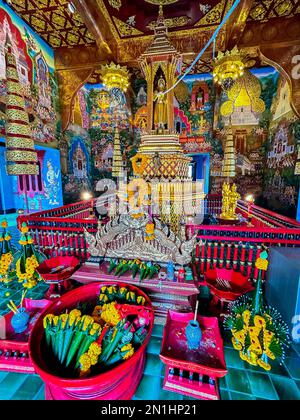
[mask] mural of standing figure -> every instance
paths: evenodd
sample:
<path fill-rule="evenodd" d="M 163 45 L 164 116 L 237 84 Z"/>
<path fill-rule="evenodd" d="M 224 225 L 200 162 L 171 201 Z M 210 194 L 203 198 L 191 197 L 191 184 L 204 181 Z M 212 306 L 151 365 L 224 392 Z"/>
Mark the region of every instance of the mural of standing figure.
<path fill-rule="evenodd" d="M 46 196 L 49 200 L 49 204 L 54 206 L 55 205 L 59 205 L 58 196 L 59 192 L 59 188 L 60 182 L 59 183 L 60 170 L 55 170 L 54 168 L 51 160 L 48 160 L 47 164 L 46 181 L 47 179 L 46 183 L 44 180 L 44 188 L 46 195 Z"/>

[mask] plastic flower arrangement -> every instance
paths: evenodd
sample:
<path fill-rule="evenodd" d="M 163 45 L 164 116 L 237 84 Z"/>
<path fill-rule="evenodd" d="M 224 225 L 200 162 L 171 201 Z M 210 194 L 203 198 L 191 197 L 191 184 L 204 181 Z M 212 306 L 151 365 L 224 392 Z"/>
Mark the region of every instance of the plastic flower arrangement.
<path fill-rule="evenodd" d="M 11 235 L 7 230 L 8 224 L 6 220 L 1 221 L 1 226 L 3 230 L 0 236 L 0 282 L 7 283 L 11 282 L 13 279 L 15 274 L 13 265 L 15 252 L 12 247 L 11 242 Z"/>
<path fill-rule="evenodd" d="M 21 250 L 16 258 L 17 259 L 16 266 L 16 274 L 19 282 L 22 283 L 24 287 L 30 289 L 36 286 L 38 281 L 40 280 L 40 277 L 36 270 L 37 267 L 45 260 L 45 256 L 41 253 L 35 249 L 33 239 L 29 233 L 29 229 L 26 223 L 23 223 L 20 229 L 21 233 L 21 237 L 19 242 L 21 246 Z"/>
<path fill-rule="evenodd" d="M 115 270 L 115 275 L 119 277 L 126 274 L 127 272 L 131 271 L 132 277 L 134 280 L 139 273 L 139 280 L 142 281 L 146 279 L 151 279 L 160 272 L 161 268 L 159 265 L 151 263 L 152 262 L 147 263 L 147 264 L 137 259 L 135 260 L 123 260 L 119 262 L 117 260 L 111 259 L 108 269 L 108 272 L 111 273 Z"/>
<path fill-rule="evenodd" d="M 69 374 L 73 377 L 85 378 L 96 373 L 100 373 L 115 365 L 132 357 L 137 349 L 142 345 L 148 334 L 147 328 L 151 319 L 147 317 L 149 309 L 144 307 L 145 298 L 137 295 L 124 287 L 110 286 L 103 286 L 99 298 L 99 305 L 95 307 L 92 316 L 84 315 L 77 309 L 72 310 L 69 314 L 65 313 L 58 316 L 50 314 L 45 316 L 43 320 L 46 345 L 58 363 L 59 370 L 64 372 L 64 377 Z"/>
<path fill-rule="evenodd" d="M 256 285 L 254 296 L 244 295 L 233 305 L 231 314 L 227 316 L 224 323 L 226 328 L 232 332 L 232 342 L 234 349 L 239 351 L 240 358 L 245 361 L 254 366 L 258 366 L 267 371 L 270 371 L 272 367 L 270 361 L 278 360 L 281 364 L 285 357 L 285 349 L 289 347 L 290 343 L 290 338 L 287 325 L 282 319 L 279 313 L 273 308 L 263 303 L 262 280 L 262 271 L 266 271 L 268 267 L 268 254 L 264 250 L 256 262 L 256 267 L 259 271 L 259 276 Z"/>

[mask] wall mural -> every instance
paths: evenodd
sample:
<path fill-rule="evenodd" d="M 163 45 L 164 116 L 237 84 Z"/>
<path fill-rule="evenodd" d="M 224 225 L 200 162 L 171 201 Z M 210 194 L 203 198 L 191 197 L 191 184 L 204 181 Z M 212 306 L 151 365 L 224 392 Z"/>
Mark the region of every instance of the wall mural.
<path fill-rule="evenodd" d="M 7 210 L 23 209 L 27 208 L 31 211 L 45 210 L 63 205 L 60 157 L 60 152 L 56 149 L 60 135 L 59 102 L 58 87 L 54 72 L 54 54 L 52 49 L 37 35 L 5 4 L 0 0 L 0 121 L 1 165 L 4 169 L 1 173 L 1 180 L 5 191 L 7 185 L 13 193 L 9 200 L 5 197 L 4 205 Z M 6 85 L 6 63 L 5 58 L 6 48 L 9 43 L 16 58 L 18 75 L 21 87 L 21 92 L 25 100 L 25 104 L 31 126 L 31 131 L 38 157 L 38 162 L 40 169 L 40 174 L 36 176 L 7 176 L 5 169 L 6 164 L 5 159 Z"/>
<path fill-rule="evenodd" d="M 273 100 L 277 94 L 279 74 L 276 70 L 270 67 L 266 67 L 258 69 L 252 69 L 250 73 L 257 78 L 261 87 L 261 93 L 260 98 L 264 101 L 266 108 L 262 114 L 253 113 L 251 98 L 247 98 L 245 91 L 240 93 L 239 98 L 239 106 L 235 106 L 233 114 L 231 116 L 231 120 L 235 142 L 237 162 L 237 176 L 235 182 L 237 183 L 240 195 L 243 197 L 250 193 L 260 200 L 263 192 L 264 180 L 264 170 L 266 159 L 266 153 L 268 134 L 272 116 L 271 108 Z M 229 118 L 221 117 L 219 110 L 224 102 L 228 99 L 224 92 L 216 99 L 215 110 L 215 115 L 217 116 L 214 127 L 216 136 L 220 136 L 224 145 L 226 137 L 226 128 L 229 124 Z M 223 180 L 215 176 L 212 181 L 213 190 L 219 190 Z M 222 170 L 222 163 L 217 158 L 218 170 L 212 173 L 216 175 Z"/>
<path fill-rule="evenodd" d="M 282 77 L 279 83 L 278 92 L 272 104 L 272 111 L 274 116 L 270 126 L 269 138 L 267 143 L 266 156 L 266 166 L 264 172 L 264 190 L 261 200 L 262 204 L 276 211 L 292 217 L 296 217 L 299 187 L 299 177 L 295 175 L 295 168 L 297 157 L 297 145 L 300 139 L 298 139 L 300 122 L 296 117 L 293 112 L 290 105 L 290 92 L 288 84 Z"/>
<path fill-rule="evenodd" d="M 119 129 L 124 159 L 130 169 L 130 157 L 136 153 L 132 150 L 133 138 L 131 109 L 126 96 L 118 88 L 108 92 L 102 84 L 86 84 L 79 92 L 75 101 L 72 123 L 65 134 L 60 146 L 62 154 L 62 164 L 65 201 L 70 202 L 79 199 L 83 191 L 94 191 L 98 180 L 104 178 L 111 178 L 114 150 L 114 137 L 115 127 Z"/>
<path fill-rule="evenodd" d="M 132 78 L 130 100 L 120 91 L 108 92 L 102 85 L 88 84 L 81 89 L 75 102 L 73 121 L 65 138 L 65 148 L 61 147 L 66 163 L 62 157 L 62 170 L 65 166 L 64 188 L 67 201 L 79 197 L 81 192 L 86 189 L 94 190 L 98 179 L 111 177 L 114 148 L 114 128 L 119 127 L 124 164 L 131 172 L 130 157 L 135 154 L 147 122 L 147 85 L 144 79 L 137 75 Z M 285 150 L 290 152 L 284 160 L 284 166 L 271 167 L 275 163 L 269 157 L 282 141 L 284 128 L 279 129 L 279 122 L 289 113 L 287 87 L 280 83 L 278 71 L 270 67 L 250 70 L 252 74 L 259 80 L 261 87 L 260 99 L 264 101 L 266 108 L 262 115 L 252 112 L 251 103 L 236 107 L 232 116 L 232 123 L 237 155 L 237 174 L 236 181 L 242 198 L 249 193 L 254 194 L 258 203 L 282 211 L 280 206 L 275 206 L 265 191 L 275 191 L 273 183 L 278 183 L 279 176 L 285 179 L 284 187 L 278 184 L 278 197 L 284 197 L 285 206 L 289 199 L 289 212 L 295 210 L 297 198 L 297 181 L 293 175 L 295 160 L 296 147 L 292 150 L 293 135 L 291 125 L 286 126 L 285 136 L 288 140 Z M 174 103 L 175 127 L 185 152 L 189 154 L 210 154 L 210 192 L 217 193 L 221 191 L 222 181 L 223 150 L 229 120 L 220 116 L 220 108 L 227 99 L 225 94 L 220 94 L 216 91 L 211 74 L 189 75 L 176 87 Z M 70 154 L 78 145 L 78 135 L 81 136 L 81 149 L 76 152 L 91 167 L 87 172 L 84 166 L 80 169 L 69 166 L 69 161 L 77 162 Z M 288 176 L 294 178 L 293 182 L 285 180 Z M 275 106 L 276 99 L 279 106 Z"/>
<path fill-rule="evenodd" d="M 56 145 L 56 139 L 60 125 L 58 117 L 59 108 L 58 91 L 58 87 L 56 79 L 54 75 L 54 54 L 51 48 L 44 42 L 14 13 L 0 0 L 0 124 L 1 134 L 5 136 L 6 78 L 5 49 L 7 41 L 11 43 L 13 52 L 16 58 L 18 73 L 22 89 L 26 104 L 26 109 L 30 117 L 33 138 L 35 142 L 51 144 L 51 146 Z"/>
<path fill-rule="evenodd" d="M 60 154 L 58 150 L 41 146 L 36 146 L 40 170 L 40 175 L 35 175 L 13 176 L 9 177 L 4 175 L 2 178 L 2 182 L 4 182 L 4 187 L 8 182 L 11 187 L 12 192 L 11 203 L 6 203 L 8 209 L 28 209 L 32 212 L 41 211 L 47 209 L 55 208 L 63 205 L 61 172 L 60 167 Z M 4 148 L 3 150 L 3 162 L 4 160 Z"/>

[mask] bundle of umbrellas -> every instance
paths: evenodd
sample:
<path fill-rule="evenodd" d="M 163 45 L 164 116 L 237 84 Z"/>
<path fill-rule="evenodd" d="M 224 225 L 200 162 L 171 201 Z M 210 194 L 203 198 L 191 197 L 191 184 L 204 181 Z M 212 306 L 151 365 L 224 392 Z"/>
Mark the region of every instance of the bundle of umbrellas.
<path fill-rule="evenodd" d="M 151 262 L 145 263 L 137 259 L 135 260 L 125 260 L 119 261 L 111 258 L 108 269 L 108 272 L 111 273 L 115 270 L 115 275 L 120 277 L 130 271 L 134 280 L 139 273 L 139 280 L 142 281 L 146 279 L 151 279 L 158 274 L 161 269 L 160 266 Z"/>
<path fill-rule="evenodd" d="M 138 296 L 125 288 L 113 286 L 102 288 L 99 299 L 100 305 L 95 308 L 93 316 L 84 315 L 76 308 L 69 313 L 64 313 L 58 316 L 50 314 L 46 315 L 43 321 L 44 323 L 46 346 L 58 362 L 59 369 L 65 377 L 70 373 L 73 377 L 85 377 L 102 371 L 133 356 L 134 352 L 142 345 L 148 335 L 147 322 L 140 323 L 137 316 L 132 316 L 128 319 L 119 308 L 123 306 L 134 308 L 137 307 L 118 303 L 113 299 L 118 299 L 128 302 L 126 296 L 133 303 L 144 305 L 146 299 L 142 296 Z M 103 296 L 107 298 L 104 303 Z M 138 307 L 143 311 L 143 306 Z M 134 310 L 129 313 L 134 314 Z"/>

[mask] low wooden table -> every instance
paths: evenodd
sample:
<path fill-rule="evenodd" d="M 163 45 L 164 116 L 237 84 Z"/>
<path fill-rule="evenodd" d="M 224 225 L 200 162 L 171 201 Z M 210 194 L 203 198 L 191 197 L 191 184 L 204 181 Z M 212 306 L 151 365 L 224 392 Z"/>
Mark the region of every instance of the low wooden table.
<path fill-rule="evenodd" d="M 165 323 L 168 311 L 169 309 L 177 310 L 182 309 L 188 311 L 192 310 L 188 299 L 189 297 L 199 293 L 196 282 L 192 281 L 188 282 L 172 282 L 165 280 L 161 280 L 156 276 L 151 279 L 147 279 L 140 282 L 138 278 L 134 279 L 129 275 L 125 275 L 118 277 L 113 274 L 109 274 L 107 270 L 109 265 L 108 263 L 104 263 L 99 266 L 93 264 L 85 263 L 78 271 L 73 274 L 72 279 L 80 283 L 87 284 L 93 282 L 99 282 L 116 281 L 124 283 L 131 284 L 140 288 L 147 293 L 151 301 L 155 311 L 156 323 Z"/>
<path fill-rule="evenodd" d="M 34 374 L 35 370 L 31 361 L 29 353 L 29 337 L 34 324 L 41 313 L 50 303 L 48 300 L 37 300 L 25 299 L 24 304 L 26 309 L 30 314 L 30 320 L 28 328 L 23 334 L 16 334 L 11 327 L 12 312 L 4 316 L 5 325 L 5 338 L 0 339 L 0 371 Z"/>
<path fill-rule="evenodd" d="M 227 370 L 224 355 L 223 341 L 219 329 L 218 319 L 198 316 L 198 321 L 200 325 L 202 333 L 202 339 L 198 350 L 189 350 L 187 344 L 185 333 L 185 329 L 188 324 L 194 317 L 194 313 L 182 313 L 171 311 L 168 313 L 167 322 L 164 331 L 162 347 L 160 358 L 166 365 L 164 384 L 164 389 L 175 392 L 195 398 L 209 400 L 220 400 L 217 379 L 223 377 L 227 374 Z"/>

